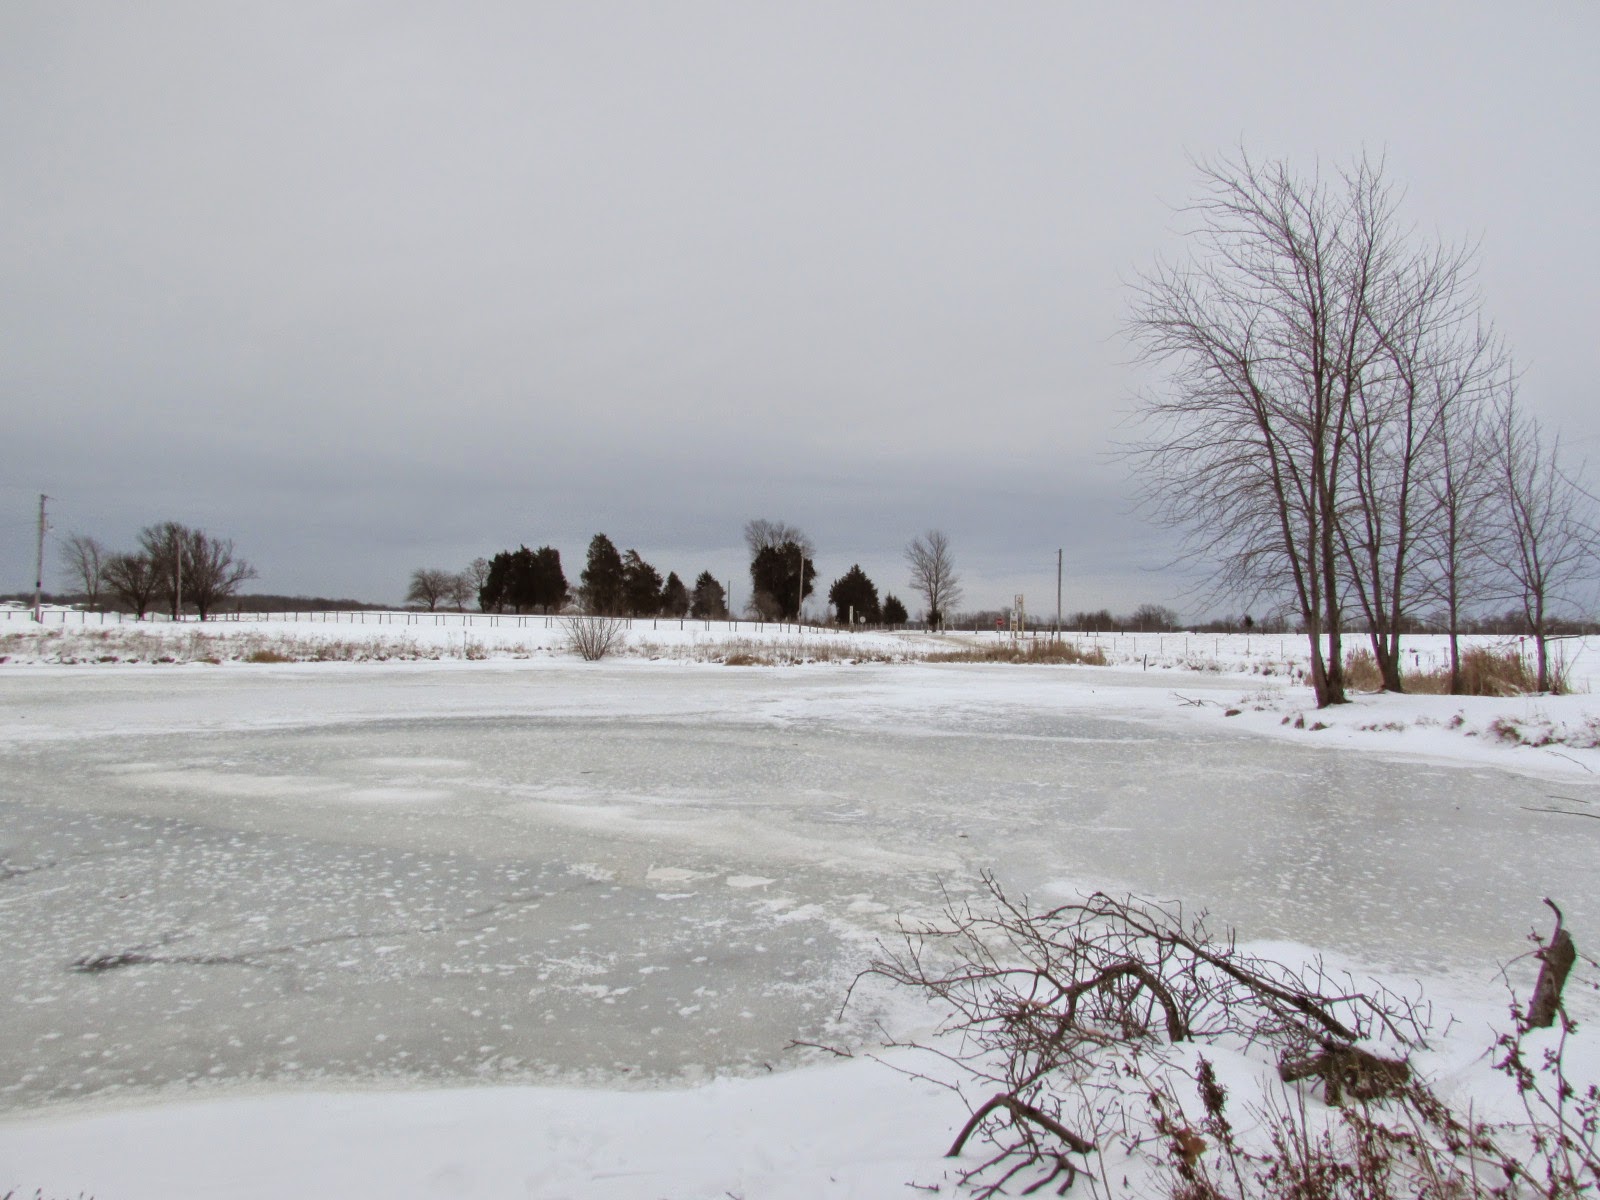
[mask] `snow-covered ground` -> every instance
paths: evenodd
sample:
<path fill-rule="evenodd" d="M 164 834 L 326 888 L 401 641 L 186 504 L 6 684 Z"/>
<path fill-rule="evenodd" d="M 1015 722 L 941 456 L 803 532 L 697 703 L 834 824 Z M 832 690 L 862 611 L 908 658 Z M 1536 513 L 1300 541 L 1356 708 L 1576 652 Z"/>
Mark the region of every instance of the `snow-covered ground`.
<path fill-rule="evenodd" d="M 1101 640 L 1113 668 L 920 663 L 927 647 L 993 639 L 634 626 L 627 655 L 585 664 L 567 651 L 559 624 L 219 622 L 200 632 L 220 639 L 411 639 L 408 661 L 247 662 L 233 653 L 189 654 L 190 662 L 105 663 L 65 646 L 70 613 L 50 638 L 0 621 L 1 827 L 0 1188 L 56 1196 L 892 1196 L 954 1178 L 941 1153 L 967 1113 L 957 1095 L 861 1056 L 884 1038 L 923 1035 L 939 1017 L 907 996 L 866 989 L 841 1017 L 843 991 L 898 921 L 980 893 L 979 872 L 992 869 L 1011 891 L 1053 900 L 1096 887 L 1186 901 L 1252 940 L 1424 984 L 1461 1019 L 1433 1065 L 1454 1091 L 1491 1096 L 1478 1055 L 1506 1005 L 1500 970 L 1549 919 L 1540 897 L 1558 898 L 1580 943 L 1600 922 L 1594 698 L 1366 697 L 1324 714 L 1295 683 L 1295 644 L 1168 634 Z M 848 645 L 805 667 L 719 666 L 716 644 Z M 155 622 L 134 632 L 178 645 L 196 629 Z M 855 1050 L 847 1063 L 794 1040 Z M 1580 687 L 1593 653 L 1573 645 Z"/>

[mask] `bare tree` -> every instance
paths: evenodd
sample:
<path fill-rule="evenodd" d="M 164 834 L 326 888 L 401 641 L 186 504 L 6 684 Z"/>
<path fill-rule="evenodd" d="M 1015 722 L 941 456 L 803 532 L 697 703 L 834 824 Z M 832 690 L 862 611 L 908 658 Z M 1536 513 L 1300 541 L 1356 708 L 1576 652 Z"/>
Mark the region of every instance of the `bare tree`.
<path fill-rule="evenodd" d="M 1257 163 L 1243 154 L 1203 166 L 1189 261 L 1156 267 L 1137 286 L 1128 330 L 1144 361 L 1167 370 L 1166 384 L 1141 403 L 1147 436 L 1128 453 L 1137 466 L 1148 512 L 1187 533 L 1189 555 L 1209 567 L 1219 590 L 1252 598 L 1291 596 L 1310 643 L 1311 680 L 1320 707 L 1345 701 L 1342 661 L 1343 603 L 1356 571 L 1366 590 L 1354 589 L 1384 633 L 1397 628 L 1410 542 L 1409 490 L 1425 438 L 1416 425 L 1431 383 L 1439 329 L 1454 329 L 1464 310 L 1465 251 L 1411 247 L 1380 165 L 1362 159 L 1332 181 L 1298 176 L 1283 162 Z"/>
<path fill-rule="evenodd" d="M 192 603 L 201 621 L 207 620 L 219 602 L 235 594 L 244 581 L 258 576 L 255 568 L 236 556 L 232 540 L 215 537 L 172 520 L 146 527 L 140 534 L 142 556 L 147 562 L 153 578 L 154 594 L 165 598 L 175 620 Z"/>
<path fill-rule="evenodd" d="M 172 619 L 179 620 L 187 586 L 184 578 L 185 566 L 183 550 L 188 530 L 182 525 L 172 520 L 143 528 L 139 536 L 140 546 L 151 567 L 156 583 L 155 595 L 166 598 Z"/>
<path fill-rule="evenodd" d="M 103 575 L 105 585 L 122 604 L 136 612 L 137 619 L 144 620 L 158 592 L 159 582 L 155 566 L 147 554 L 139 553 L 117 553 L 109 556 L 104 562 Z"/>
<path fill-rule="evenodd" d="M 1498 494 L 1496 463 L 1497 449 L 1492 399 L 1488 404 L 1475 400 L 1461 405 L 1440 425 L 1431 463 L 1422 477 L 1432 515 L 1422 530 L 1419 541 L 1421 587 L 1428 599 L 1439 606 L 1448 638 L 1451 695 L 1463 692 L 1460 634 L 1468 605 L 1488 597 L 1493 568 L 1487 557 L 1487 536 Z"/>
<path fill-rule="evenodd" d="M 465 586 L 469 593 L 465 602 L 478 601 L 481 610 L 485 611 L 479 598 L 484 594 L 484 590 L 489 578 L 492 564 L 489 558 L 479 557 L 474 559 L 461 574 Z"/>
<path fill-rule="evenodd" d="M 1153 603 L 1143 603 L 1129 617 L 1127 623 L 1132 628 L 1143 632 L 1158 631 L 1168 631 L 1176 628 L 1179 622 L 1179 614 L 1169 607 Z"/>
<path fill-rule="evenodd" d="M 86 602 L 91 609 L 99 608 L 101 593 L 105 584 L 104 574 L 108 553 L 101 543 L 91 536 L 75 533 L 70 535 L 61 546 L 60 554 L 63 569 L 74 586 L 83 592 Z"/>
<path fill-rule="evenodd" d="M 1504 573 L 1510 593 L 1520 606 L 1536 645 L 1538 690 L 1551 691 L 1548 645 L 1552 622 L 1562 608 L 1576 602 L 1578 586 L 1596 577 L 1596 553 L 1600 546 L 1594 518 L 1594 500 L 1563 466 L 1559 438 L 1547 441 L 1537 421 L 1517 409 L 1514 392 L 1507 395 L 1496 420 L 1500 522 L 1490 543 L 1490 556 Z"/>
<path fill-rule="evenodd" d="M 456 577 L 450 572 L 442 569 L 418 568 L 411 575 L 408 591 L 405 598 L 406 602 L 426 605 L 428 612 L 434 612 L 440 602 L 449 598 L 455 593 Z"/>
<path fill-rule="evenodd" d="M 927 611 L 927 620 L 930 628 L 938 628 L 947 616 L 951 607 L 961 601 L 960 577 L 956 572 L 947 536 L 940 531 L 930 530 L 909 542 L 904 553 L 911 570 L 910 586 L 924 598 Z"/>
<path fill-rule="evenodd" d="M 257 577 L 257 571 L 251 564 L 237 557 L 231 539 L 216 538 L 198 529 L 185 530 L 184 547 L 184 592 L 194 604 L 200 620 L 206 621 L 220 602 L 235 595 L 243 582 Z"/>
<path fill-rule="evenodd" d="M 465 612 L 465 606 L 475 598 L 477 593 L 477 586 L 469 569 L 461 572 L 450 573 L 446 599 L 455 606 L 456 612 Z"/>
<path fill-rule="evenodd" d="M 1385 690 L 1403 691 L 1400 644 L 1408 609 L 1428 593 L 1418 572 L 1427 540 L 1450 515 L 1448 488 L 1440 485 L 1452 439 L 1459 444 L 1481 409 L 1489 404 L 1503 354 L 1498 337 L 1479 323 L 1477 298 L 1470 286 L 1471 256 L 1469 248 L 1434 246 L 1409 255 L 1397 253 L 1382 260 L 1386 274 L 1366 312 L 1379 351 L 1353 394 L 1345 493 L 1351 501 L 1336 514 L 1341 549 L 1348 567 L 1349 588 L 1366 620 L 1374 656 Z"/>
<path fill-rule="evenodd" d="M 799 548 L 807 558 L 815 556 L 815 548 L 810 538 L 798 528 L 785 523 L 762 518 L 748 521 L 744 529 L 744 536 L 752 560 L 764 549 L 781 547 L 787 544 Z"/>

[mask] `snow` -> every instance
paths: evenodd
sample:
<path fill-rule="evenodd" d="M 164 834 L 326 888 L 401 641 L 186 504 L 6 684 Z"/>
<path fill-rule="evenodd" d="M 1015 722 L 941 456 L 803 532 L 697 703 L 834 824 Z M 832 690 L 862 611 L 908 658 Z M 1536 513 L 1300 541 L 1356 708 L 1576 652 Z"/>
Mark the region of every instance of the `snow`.
<path fill-rule="evenodd" d="M 582 664 L 541 617 L 519 625 L 316 625 L 317 635 L 376 642 L 405 629 L 420 648 L 492 642 L 486 654 L 380 662 L 63 663 L 37 632 L 8 629 L 0 675 L 1 812 L 0 1193 L 119 1196 L 889 1196 L 954 1178 L 941 1154 L 968 1111 L 951 1091 L 892 1069 L 914 1063 L 881 1039 L 924 1036 L 940 1016 L 908 997 L 866 989 L 841 1017 L 843 992 L 897 923 L 977 893 L 980 871 L 1046 900 L 1098 887 L 1184 901 L 1277 953 L 1321 955 L 1404 984 L 1419 979 L 1459 1020 L 1429 1066 L 1451 1088 L 1488 1105 L 1496 1094 L 1479 1058 L 1506 1006 L 1500 971 L 1549 920 L 1541 896 L 1559 899 L 1580 944 L 1600 924 L 1594 808 L 1600 752 L 1584 740 L 1600 709 L 1590 695 L 1499 699 L 1373 696 L 1321 713 L 1294 679 L 1294 646 L 1215 639 L 1205 670 L 1167 634 L 1108 644 L 1113 668 L 830 661 L 799 667 L 725 667 L 713 652 L 732 637 L 804 644 L 793 630 L 634 629 L 627 656 Z M 830 637 L 899 661 L 942 639 L 857 634 Z M 281 638 L 305 621 L 208 627 L 223 638 Z M 92 972 L 71 964 L 130 952 L 148 960 Z M 190 638 L 193 626 L 155 623 L 154 638 Z M 791 1040 L 852 1049 L 847 1062 Z"/>

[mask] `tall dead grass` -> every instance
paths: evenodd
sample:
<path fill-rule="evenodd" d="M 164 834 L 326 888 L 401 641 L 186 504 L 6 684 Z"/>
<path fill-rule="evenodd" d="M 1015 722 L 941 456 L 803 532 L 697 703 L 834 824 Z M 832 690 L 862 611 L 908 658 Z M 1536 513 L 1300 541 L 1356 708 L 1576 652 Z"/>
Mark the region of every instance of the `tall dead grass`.
<path fill-rule="evenodd" d="M 1473 645 L 1462 650 L 1460 661 L 1460 687 L 1456 694 L 1471 696 L 1505 696 L 1530 694 L 1538 691 L 1536 670 L 1517 649 L 1510 647 L 1495 649 Z M 1345 656 L 1345 684 L 1354 691 L 1380 692 L 1384 684 L 1371 650 L 1357 649 Z M 1441 667 L 1426 671 L 1402 672 L 1402 683 L 1407 694 L 1451 695 L 1449 668 Z M 1564 663 L 1554 662 L 1551 670 L 1552 694 L 1565 694 L 1570 690 L 1567 667 Z"/>
<path fill-rule="evenodd" d="M 936 663 L 955 662 L 996 663 L 1052 664 L 1106 666 L 1108 661 L 1098 645 L 1083 649 L 1071 642 L 1061 640 L 1006 640 L 928 653 L 923 660 Z"/>

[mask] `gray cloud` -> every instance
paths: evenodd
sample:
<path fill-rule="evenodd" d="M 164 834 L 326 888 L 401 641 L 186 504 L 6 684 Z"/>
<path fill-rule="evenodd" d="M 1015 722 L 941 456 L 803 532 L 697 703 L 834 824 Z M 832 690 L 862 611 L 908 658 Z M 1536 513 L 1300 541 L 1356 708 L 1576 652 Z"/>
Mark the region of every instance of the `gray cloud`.
<path fill-rule="evenodd" d="M 1584 447 L 1600 430 L 1589 396 L 1599 158 L 1586 124 L 1599 105 L 1587 55 L 1600 19 L 1581 6 L 1513 14 L 1493 5 L 1350 5 L 1310 15 L 1271 6 L 1155 6 L 1136 16 L 1042 3 L 983 9 L 953 4 L 482 4 L 16 5 L 0 14 L 0 390 L 7 402 L 0 461 L 0 588 L 31 583 L 34 495 L 55 495 L 59 526 L 126 543 L 141 524 L 173 515 L 233 536 L 270 588 L 397 598 L 412 566 L 449 565 L 518 541 L 558 544 L 570 564 L 599 529 L 673 570 L 742 576 L 739 529 L 751 515 L 783 517 L 811 530 L 830 578 L 853 562 L 900 584 L 899 546 L 929 525 L 949 529 L 967 567 L 970 603 L 1001 604 L 1060 545 L 1085 572 L 1074 607 L 1173 598 L 1184 585 L 1157 572 L 1169 542 L 1127 515 L 1131 486 L 1103 456 L 1138 380 L 1116 336 L 1128 278 L 1179 244 L 1191 159 L 1237 145 L 1333 164 L 1365 147 L 1385 154 L 1423 233 L 1481 237 L 1485 303 L 1530 369 L 1525 394 Z"/>

